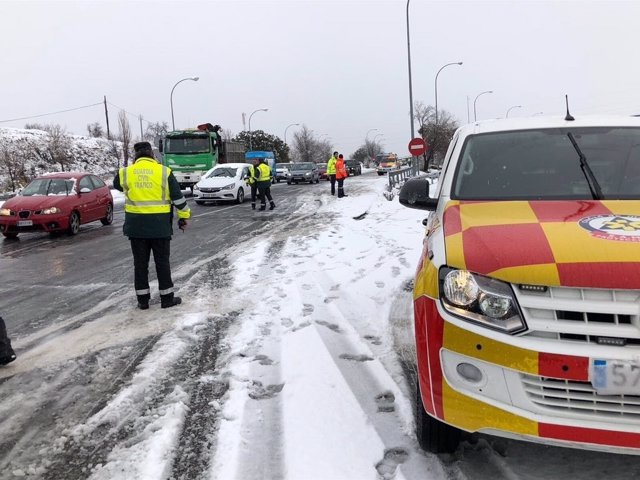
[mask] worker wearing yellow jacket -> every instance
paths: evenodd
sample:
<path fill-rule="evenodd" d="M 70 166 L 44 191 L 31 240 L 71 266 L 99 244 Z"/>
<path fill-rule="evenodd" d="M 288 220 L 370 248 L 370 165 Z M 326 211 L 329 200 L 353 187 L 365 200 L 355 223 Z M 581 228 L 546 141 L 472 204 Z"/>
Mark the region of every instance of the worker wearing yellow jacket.
<path fill-rule="evenodd" d="M 338 157 L 338 153 L 336 150 L 327 162 L 327 168 L 326 172 L 331 184 L 331 195 L 335 195 L 335 191 L 336 175 L 337 171 L 336 168 L 336 164 Z"/>
<path fill-rule="evenodd" d="M 271 170 L 269 166 L 265 160 L 260 163 L 258 167 L 259 175 L 257 183 L 258 192 L 260 197 L 261 205 L 259 210 L 264 211 L 266 208 L 266 199 L 268 199 L 270 203 L 270 210 L 273 210 L 275 208 L 275 204 L 273 200 L 271 195 L 270 188 L 272 181 L 272 177 Z"/>
<path fill-rule="evenodd" d="M 170 242 L 172 234 L 173 206 L 178 209 L 178 227 L 184 231 L 191 213 L 177 181 L 169 168 L 159 164 L 155 159 L 150 142 L 139 142 L 134 145 L 135 161 L 132 165 L 120 169 L 113 182 L 114 188 L 123 192 L 125 196 L 125 217 L 123 232 L 130 239 L 134 262 L 134 283 L 139 309 L 149 309 L 150 291 L 148 279 L 149 256 L 153 251 L 162 309 L 181 304 L 181 298 L 174 295 L 170 264 Z"/>
<path fill-rule="evenodd" d="M 260 160 L 257 158 L 252 159 L 252 164 L 249 168 L 249 176 L 246 180 L 246 184 L 250 187 L 251 195 L 251 206 L 254 211 L 256 207 L 257 189 L 258 188 L 257 183 L 260 173 L 258 168 Z"/>

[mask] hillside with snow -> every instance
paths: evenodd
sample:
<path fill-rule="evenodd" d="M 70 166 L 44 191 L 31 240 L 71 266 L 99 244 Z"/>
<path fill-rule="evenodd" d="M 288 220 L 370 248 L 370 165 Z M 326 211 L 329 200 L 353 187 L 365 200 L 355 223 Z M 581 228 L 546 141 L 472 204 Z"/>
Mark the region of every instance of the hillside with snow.
<path fill-rule="evenodd" d="M 113 170 L 121 166 L 123 161 L 122 146 L 121 142 L 104 138 L 95 138 L 63 133 L 58 135 L 43 130 L 31 129 L 23 129 L 0 127 L 0 192 L 10 192 L 24 186 L 30 179 L 45 172 L 66 171 L 87 171 L 102 176 L 109 176 Z M 60 157 L 64 162 L 55 161 Z"/>

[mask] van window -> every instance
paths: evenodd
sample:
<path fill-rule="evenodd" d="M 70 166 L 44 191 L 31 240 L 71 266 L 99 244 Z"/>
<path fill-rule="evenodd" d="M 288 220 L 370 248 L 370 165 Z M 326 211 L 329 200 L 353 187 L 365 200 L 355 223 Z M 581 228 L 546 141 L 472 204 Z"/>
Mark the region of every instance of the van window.
<path fill-rule="evenodd" d="M 572 133 L 578 146 L 583 153 L 601 188 L 605 199 L 640 199 L 640 128 L 591 128 L 547 129 L 514 131 L 473 135 L 468 137 L 462 150 L 453 184 L 452 198 L 463 200 L 519 200 L 542 199 L 593 199 L 588 181 L 582 169 L 579 156 L 567 134 Z"/>

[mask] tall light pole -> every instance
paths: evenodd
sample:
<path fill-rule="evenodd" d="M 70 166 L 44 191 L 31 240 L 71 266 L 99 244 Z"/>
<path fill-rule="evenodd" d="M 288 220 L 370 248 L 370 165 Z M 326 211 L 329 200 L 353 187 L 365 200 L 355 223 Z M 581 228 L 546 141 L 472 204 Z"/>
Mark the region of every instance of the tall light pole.
<path fill-rule="evenodd" d="M 285 146 L 287 143 L 287 139 L 286 141 L 287 135 L 287 131 L 290 127 L 294 126 L 298 126 L 301 124 L 297 123 L 293 123 L 289 125 L 285 128 L 284 135 L 284 140 Z"/>
<path fill-rule="evenodd" d="M 414 119 L 413 105 L 412 86 L 411 62 L 410 45 L 409 13 L 409 6 L 410 0 L 407 0 L 406 9 L 407 48 L 408 60 L 408 67 L 409 89 L 410 111 L 411 135 L 411 139 L 415 138 Z"/>
<path fill-rule="evenodd" d="M 477 121 L 477 117 L 476 104 L 478 98 L 482 95 L 489 93 L 493 93 L 493 91 L 484 91 L 477 95 L 474 100 L 474 122 Z"/>
<path fill-rule="evenodd" d="M 384 136 L 384 134 L 378 134 L 374 136 L 373 141 L 375 143 L 376 138 L 380 136 Z"/>
<path fill-rule="evenodd" d="M 461 65 L 464 63 L 462 62 L 454 62 L 446 64 L 439 69 L 435 77 L 435 125 L 437 130 L 438 122 L 438 92 L 437 87 L 438 77 L 441 71 L 445 68 L 452 65 Z"/>
<path fill-rule="evenodd" d="M 368 137 L 369 133 L 373 132 L 371 131 L 376 131 L 379 129 L 375 128 L 373 128 L 368 130 L 365 136 L 365 144 L 368 140 Z"/>
<path fill-rule="evenodd" d="M 249 134 L 249 149 L 251 152 L 252 148 L 252 142 L 251 123 L 251 117 L 256 113 L 262 111 L 266 112 L 269 110 L 265 108 L 266 109 L 259 109 L 254 111 L 250 114 L 248 122 Z"/>
<path fill-rule="evenodd" d="M 505 118 L 508 118 L 509 114 L 509 112 L 513 109 L 518 108 L 522 108 L 522 106 L 520 105 L 515 105 L 517 106 L 513 106 L 508 109 L 506 113 Z"/>
<path fill-rule="evenodd" d="M 181 82 L 189 80 L 194 81 L 198 81 L 200 77 L 188 77 L 180 80 L 174 85 L 171 91 L 170 99 L 171 109 L 172 124 L 172 128 L 175 132 L 175 125 L 174 116 L 173 103 L 172 98 L 174 90 L 178 84 L 182 83 Z"/>

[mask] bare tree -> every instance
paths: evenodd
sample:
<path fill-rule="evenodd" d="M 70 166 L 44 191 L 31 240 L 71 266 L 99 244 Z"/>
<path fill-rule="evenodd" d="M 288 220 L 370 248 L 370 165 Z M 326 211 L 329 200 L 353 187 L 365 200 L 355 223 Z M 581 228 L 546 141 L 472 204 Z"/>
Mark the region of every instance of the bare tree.
<path fill-rule="evenodd" d="M 102 138 L 106 135 L 102 126 L 99 122 L 95 122 L 87 125 L 87 130 L 90 137 L 98 138 Z"/>
<path fill-rule="evenodd" d="M 235 135 L 230 129 L 228 129 L 222 128 L 220 131 L 221 136 L 224 140 L 228 140 L 232 139 Z"/>
<path fill-rule="evenodd" d="M 4 173 L 8 178 L 8 185 L 11 191 L 16 191 L 20 185 L 26 183 L 27 177 L 25 170 L 25 166 L 27 155 L 27 149 L 24 148 L 26 141 L 20 140 L 15 144 L 9 144 L 5 139 L 0 142 L 0 171 Z"/>
<path fill-rule="evenodd" d="M 39 129 L 46 131 L 48 133 L 48 137 L 44 147 L 36 145 L 35 143 L 31 144 L 32 152 L 42 161 L 51 165 L 60 164 L 61 171 L 65 171 L 65 167 L 74 160 L 71 150 L 72 144 L 71 138 L 67 135 L 65 128 L 56 124 L 49 124 L 47 125 L 38 125 Z"/>
<path fill-rule="evenodd" d="M 144 140 L 151 142 L 158 147 L 159 144 L 159 140 L 167 134 L 169 126 L 167 122 L 151 122 L 147 127 L 144 134 Z"/>
<path fill-rule="evenodd" d="M 430 163 L 437 165 L 441 164 L 451 139 L 455 131 L 459 126 L 457 122 L 451 114 L 444 110 L 438 110 L 438 122 L 437 127 L 435 121 L 435 110 L 433 106 L 424 104 L 419 101 L 415 103 L 414 112 L 414 116 L 419 125 L 418 131 L 428 146 L 428 158 L 425 164 L 425 170 Z"/>
<path fill-rule="evenodd" d="M 318 163 L 325 162 L 331 155 L 333 146 L 330 140 L 320 140 L 305 124 L 300 129 L 294 133 L 291 150 L 292 154 L 291 157 L 294 162 L 313 162 Z"/>
<path fill-rule="evenodd" d="M 123 159 L 123 166 L 126 167 L 128 166 L 129 156 L 129 150 L 132 138 L 130 126 L 125 111 L 121 110 L 118 115 L 119 135 L 119 139 L 122 143 Z"/>

